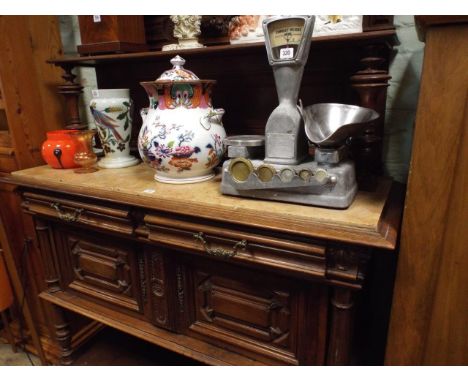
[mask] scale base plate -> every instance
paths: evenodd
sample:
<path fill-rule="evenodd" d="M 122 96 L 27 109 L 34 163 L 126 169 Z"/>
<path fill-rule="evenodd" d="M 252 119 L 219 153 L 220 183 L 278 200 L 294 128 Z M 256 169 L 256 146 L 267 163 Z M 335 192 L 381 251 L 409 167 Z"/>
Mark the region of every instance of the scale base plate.
<path fill-rule="evenodd" d="M 251 160 L 254 170 L 245 181 L 241 182 L 236 181 L 229 172 L 231 159 L 224 163 L 222 177 L 221 190 L 222 194 L 245 197 L 278 201 L 331 208 L 344 209 L 349 207 L 353 201 L 358 189 L 355 177 L 354 162 L 347 160 L 333 166 L 323 166 L 314 161 L 305 162 L 295 166 L 276 165 L 268 164 L 276 169 L 276 175 L 268 182 L 261 182 L 255 170 L 266 162 L 259 160 Z M 288 183 L 282 183 L 278 174 L 286 168 L 293 169 L 297 174 L 303 169 L 309 169 L 316 174 L 324 169 L 328 175 L 328 181 L 322 182 L 313 178 L 306 181 L 297 176 Z"/>

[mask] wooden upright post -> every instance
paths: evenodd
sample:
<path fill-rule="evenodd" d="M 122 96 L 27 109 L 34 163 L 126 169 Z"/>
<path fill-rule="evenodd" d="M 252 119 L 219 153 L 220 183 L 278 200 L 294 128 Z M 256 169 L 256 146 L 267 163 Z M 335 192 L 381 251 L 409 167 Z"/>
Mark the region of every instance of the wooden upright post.
<path fill-rule="evenodd" d="M 3 250 L 5 262 L 9 273 L 17 301 L 22 302 L 24 298 L 24 304 L 20 313 L 20 314 L 24 314 L 25 320 L 31 334 L 32 340 L 37 351 L 42 364 L 47 365 L 46 359 L 35 324 L 32 317 L 28 302 L 25 296 L 25 292 L 16 268 L 10 246 L 1 216 L 0 217 L 0 242 Z"/>

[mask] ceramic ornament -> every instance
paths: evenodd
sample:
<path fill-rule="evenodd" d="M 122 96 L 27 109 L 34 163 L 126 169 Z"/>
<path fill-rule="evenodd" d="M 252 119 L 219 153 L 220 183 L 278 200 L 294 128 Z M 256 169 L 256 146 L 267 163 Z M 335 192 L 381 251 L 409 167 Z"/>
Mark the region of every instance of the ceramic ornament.
<path fill-rule="evenodd" d="M 138 164 L 139 160 L 130 154 L 130 150 L 129 143 L 131 138 L 132 122 L 131 115 L 132 101 L 129 94 L 129 89 L 100 89 L 93 91 L 93 97 L 90 102 L 90 109 L 95 122 L 104 151 L 105 157 L 98 162 L 99 167 L 104 168 L 122 168 L 132 166 Z"/>
<path fill-rule="evenodd" d="M 173 68 L 164 72 L 155 82 L 141 82 L 149 97 L 149 107 L 142 110 L 143 125 L 140 131 L 138 142 L 138 149 L 143 160 L 156 170 L 155 179 L 160 182 L 171 183 L 190 183 L 202 181 L 212 178 L 214 174 L 213 169 L 221 162 L 224 152 L 223 141 L 226 135 L 222 122 L 223 109 L 214 109 L 211 102 L 211 90 L 215 80 L 201 80 L 192 72 L 184 68 L 185 60 L 178 55 L 171 60 Z"/>
<path fill-rule="evenodd" d="M 198 42 L 197 38 L 201 33 L 201 29 L 200 29 L 202 17 L 193 15 L 175 15 L 169 17 L 174 24 L 174 31 L 173 33 L 174 37 L 178 39 L 178 44 L 172 44 L 164 45 L 162 48 L 163 51 L 174 50 L 189 49 L 202 48 L 205 46 Z"/>

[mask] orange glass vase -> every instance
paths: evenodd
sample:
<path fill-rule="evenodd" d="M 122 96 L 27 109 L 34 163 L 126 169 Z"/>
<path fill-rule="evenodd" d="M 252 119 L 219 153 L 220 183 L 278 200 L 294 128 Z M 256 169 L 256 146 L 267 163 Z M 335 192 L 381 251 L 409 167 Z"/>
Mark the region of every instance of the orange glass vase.
<path fill-rule="evenodd" d="M 53 168 L 60 169 L 69 169 L 78 167 L 74 160 L 74 157 L 78 146 L 74 134 L 79 130 L 56 130 L 47 132 L 47 140 L 43 143 L 41 152 L 44 160 L 47 164 Z"/>
<path fill-rule="evenodd" d="M 10 307 L 13 302 L 13 294 L 11 288 L 6 270 L 6 266 L 5 265 L 2 257 L 0 255 L 0 312 Z"/>

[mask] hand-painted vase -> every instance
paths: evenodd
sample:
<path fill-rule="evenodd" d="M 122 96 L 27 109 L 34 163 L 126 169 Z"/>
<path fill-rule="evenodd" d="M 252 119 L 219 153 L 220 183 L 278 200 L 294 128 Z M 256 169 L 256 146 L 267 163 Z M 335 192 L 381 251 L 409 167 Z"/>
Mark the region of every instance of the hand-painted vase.
<path fill-rule="evenodd" d="M 99 89 L 93 92 L 93 98 L 90 102 L 90 109 L 93 116 L 104 151 L 105 157 L 98 162 L 98 166 L 104 168 L 120 168 L 132 166 L 138 164 L 139 160 L 130 154 L 130 149 L 129 144 L 131 137 L 132 123 L 131 114 L 132 102 L 129 95 L 129 89 Z"/>
<path fill-rule="evenodd" d="M 214 176 L 214 169 L 220 162 L 224 153 L 223 140 L 226 135 L 221 119 L 224 113 L 224 109 L 213 109 L 211 102 L 211 91 L 215 81 L 211 80 L 201 80 L 192 72 L 183 67 L 185 60 L 177 56 L 171 60 L 173 68 L 164 72 L 155 82 L 141 82 L 149 97 L 149 107 L 142 110 L 143 123 L 138 140 L 138 148 L 142 159 L 156 170 L 155 180 L 166 183 L 192 183 L 207 180 Z"/>
<path fill-rule="evenodd" d="M 41 153 L 44 160 L 50 167 L 57 169 L 69 169 L 79 167 L 74 161 L 74 157 L 77 149 L 77 143 L 73 134 L 79 131 L 77 130 L 54 130 L 46 133 L 47 139 L 42 146 Z"/>

